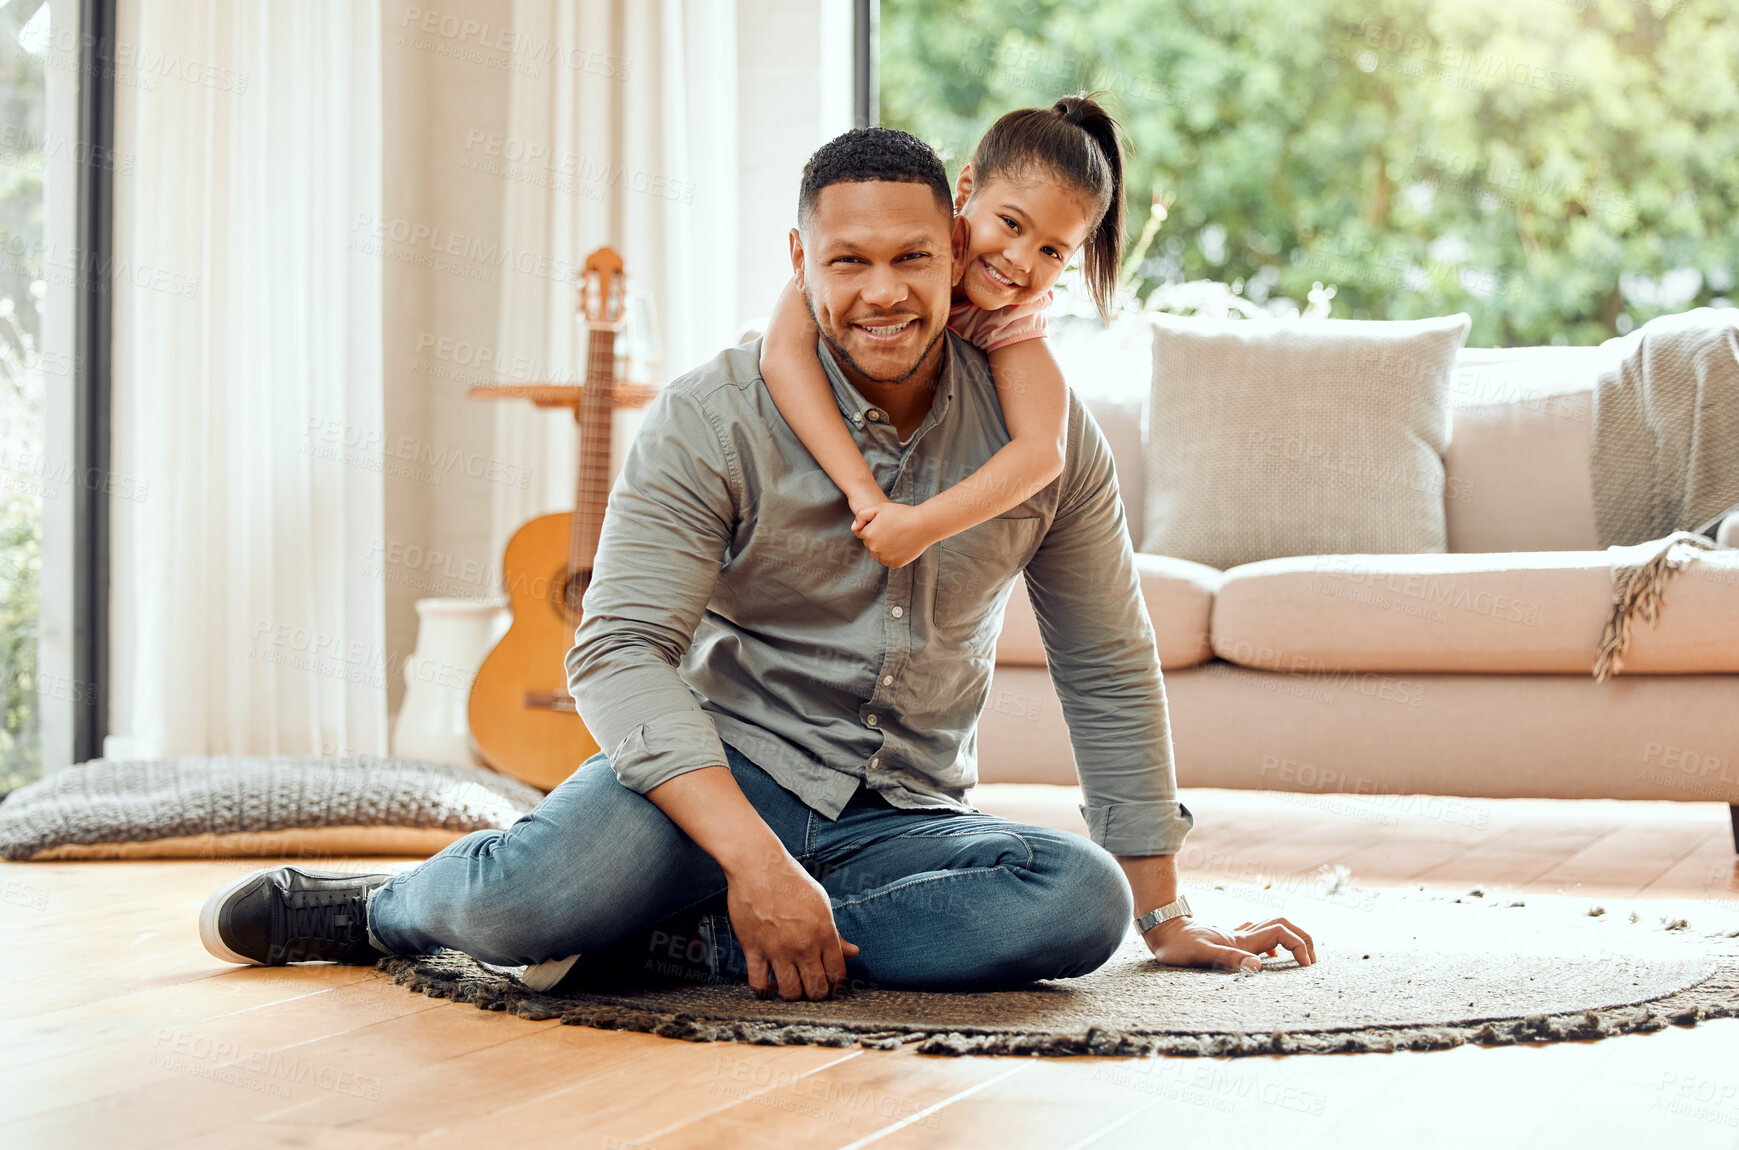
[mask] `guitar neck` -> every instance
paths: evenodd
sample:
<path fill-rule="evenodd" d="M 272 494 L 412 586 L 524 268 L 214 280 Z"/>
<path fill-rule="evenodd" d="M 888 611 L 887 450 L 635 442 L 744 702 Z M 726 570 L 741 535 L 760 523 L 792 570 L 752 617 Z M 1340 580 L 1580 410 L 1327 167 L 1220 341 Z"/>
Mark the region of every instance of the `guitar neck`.
<path fill-rule="evenodd" d="M 592 323 L 589 330 L 587 365 L 580 414 L 580 447 L 576 483 L 575 510 L 572 523 L 569 563 L 571 572 L 589 572 L 595 560 L 610 483 L 615 373 L 615 326 Z"/>

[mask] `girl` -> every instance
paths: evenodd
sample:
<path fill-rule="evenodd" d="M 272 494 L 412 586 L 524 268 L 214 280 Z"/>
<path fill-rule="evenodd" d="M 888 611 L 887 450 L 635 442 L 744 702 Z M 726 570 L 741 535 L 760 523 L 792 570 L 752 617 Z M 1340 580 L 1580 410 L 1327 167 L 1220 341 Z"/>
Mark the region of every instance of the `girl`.
<path fill-rule="evenodd" d="M 954 288 L 948 328 L 986 352 L 1011 440 L 969 477 L 915 507 L 889 502 L 845 426 L 815 351 L 819 332 L 794 284 L 784 289 L 762 343 L 761 364 L 766 385 L 785 419 L 846 497 L 855 517 L 852 529 L 878 561 L 891 568 L 904 567 L 932 544 L 1020 505 L 1061 473 L 1067 414 L 1066 385 L 1043 340 L 1052 287 L 1076 251 L 1086 245 L 1083 272 L 1100 315 L 1106 318 L 1119 273 L 1123 225 L 1122 152 L 1116 123 L 1094 99 L 1083 94 L 1063 98 L 1050 108 L 1021 109 L 1004 115 L 990 128 L 959 175 L 956 187 L 955 271 L 963 271 Z"/>

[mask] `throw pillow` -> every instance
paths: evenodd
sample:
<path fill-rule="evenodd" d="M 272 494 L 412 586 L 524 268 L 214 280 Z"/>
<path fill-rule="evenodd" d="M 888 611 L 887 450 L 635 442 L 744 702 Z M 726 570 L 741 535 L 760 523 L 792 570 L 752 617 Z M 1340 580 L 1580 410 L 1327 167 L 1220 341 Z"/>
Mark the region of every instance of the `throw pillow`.
<path fill-rule="evenodd" d="M 1414 321 L 1314 320 L 1236 320 L 1154 315 L 1154 367 L 1147 423 L 1145 552 L 1173 556 L 1223 569 L 1269 558 L 1312 554 L 1444 552 L 1446 545 L 1443 454 L 1449 437 L 1447 401 L 1451 369 L 1470 328 L 1470 316 L 1464 314 Z"/>

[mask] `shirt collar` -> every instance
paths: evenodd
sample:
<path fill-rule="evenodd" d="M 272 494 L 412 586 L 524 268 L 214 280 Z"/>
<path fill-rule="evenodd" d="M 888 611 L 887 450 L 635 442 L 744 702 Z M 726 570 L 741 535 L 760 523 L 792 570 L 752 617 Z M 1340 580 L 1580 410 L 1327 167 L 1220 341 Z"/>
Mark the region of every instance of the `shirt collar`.
<path fill-rule="evenodd" d="M 886 411 L 868 401 L 844 375 L 825 340 L 818 339 L 818 355 L 842 413 L 854 426 L 887 421 Z M 929 411 L 913 436 L 941 418 L 951 405 L 956 386 L 957 358 L 951 333 L 945 332 L 942 342 L 943 354 L 936 382 L 936 392 Z M 876 413 L 873 419 L 869 416 L 872 411 Z"/>

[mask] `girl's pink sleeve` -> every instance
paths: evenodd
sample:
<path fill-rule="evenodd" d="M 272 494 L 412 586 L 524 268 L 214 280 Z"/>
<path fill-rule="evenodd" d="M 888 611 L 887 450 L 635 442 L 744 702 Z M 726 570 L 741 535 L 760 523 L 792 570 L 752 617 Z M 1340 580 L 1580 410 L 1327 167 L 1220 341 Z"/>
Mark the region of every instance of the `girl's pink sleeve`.
<path fill-rule="evenodd" d="M 955 305 L 950 314 L 949 329 L 987 353 L 1027 340 L 1045 337 L 1048 331 L 1046 313 L 1053 299 L 1053 291 L 1022 304 L 990 311 L 965 303 Z"/>

